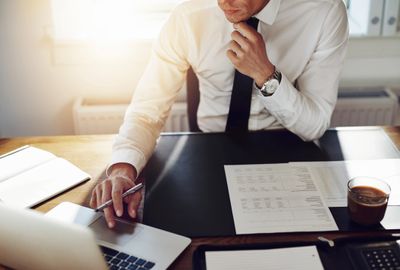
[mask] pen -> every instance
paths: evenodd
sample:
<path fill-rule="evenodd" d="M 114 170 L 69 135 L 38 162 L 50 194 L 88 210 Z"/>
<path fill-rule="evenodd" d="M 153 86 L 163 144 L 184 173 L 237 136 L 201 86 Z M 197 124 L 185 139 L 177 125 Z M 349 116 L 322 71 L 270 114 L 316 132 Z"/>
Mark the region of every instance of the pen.
<path fill-rule="evenodd" d="M 123 198 L 129 195 L 134 193 L 139 190 L 143 187 L 143 183 L 139 183 L 122 194 L 122 198 Z M 97 207 L 94 211 L 96 212 L 100 211 L 109 206 L 112 204 L 112 199 Z"/>

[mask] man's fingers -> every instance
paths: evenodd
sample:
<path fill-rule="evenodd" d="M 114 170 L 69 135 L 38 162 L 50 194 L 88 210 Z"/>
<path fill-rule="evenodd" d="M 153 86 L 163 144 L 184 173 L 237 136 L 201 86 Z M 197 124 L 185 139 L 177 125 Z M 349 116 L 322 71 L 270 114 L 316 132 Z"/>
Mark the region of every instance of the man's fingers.
<path fill-rule="evenodd" d="M 95 187 L 96 202 L 99 206 L 100 205 L 102 201 L 102 190 L 101 185 L 99 185 Z"/>
<path fill-rule="evenodd" d="M 232 40 L 236 42 L 240 48 L 242 48 L 244 50 L 248 50 L 250 46 L 249 44 L 249 40 L 246 39 L 241 33 L 237 31 L 233 31 L 231 34 L 231 36 Z"/>
<path fill-rule="evenodd" d="M 244 37 L 251 41 L 252 42 L 256 42 L 258 37 L 258 33 L 256 29 L 254 29 L 246 23 L 245 22 L 242 22 L 234 24 L 234 28 Z"/>
<path fill-rule="evenodd" d="M 112 187 L 112 197 L 114 210 L 118 217 L 121 217 L 123 213 L 123 209 L 122 192 L 123 192 L 122 185 L 121 183 L 114 183 L 114 185 Z"/>
<path fill-rule="evenodd" d="M 111 199 L 111 185 L 110 181 L 105 180 L 100 184 L 102 192 L 101 196 L 101 200 L 100 201 L 102 205 L 104 203 Z M 108 228 L 113 228 L 115 224 L 113 210 L 111 207 L 108 207 L 104 209 L 104 216 L 107 222 L 107 225 L 110 227 Z"/>
<path fill-rule="evenodd" d="M 139 191 L 125 198 L 126 199 L 125 201 L 128 205 L 128 213 L 132 218 L 136 218 L 139 205 L 142 198 L 142 195 L 140 191 Z"/>
<path fill-rule="evenodd" d="M 238 43 L 236 41 L 232 40 L 230 43 L 229 47 L 231 51 L 233 51 L 239 58 L 243 56 L 244 53 L 242 49 Z"/>
<path fill-rule="evenodd" d="M 104 209 L 104 216 L 106 220 L 107 224 L 109 228 L 113 228 L 115 226 L 115 222 L 114 218 L 113 209 L 110 207 L 108 207 Z"/>
<path fill-rule="evenodd" d="M 95 191 L 96 189 L 94 188 L 91 193 L 91 196 L 89 204 L 91 208 L 93 208 L 97 207 L 97 203 Z"/>
<path fill-rule="evenodd" d="M 231 50 L 228 50 L 227 52 L 227 56 L 234 65 L 238 62 L 238 58 L 236 54 Z"/>

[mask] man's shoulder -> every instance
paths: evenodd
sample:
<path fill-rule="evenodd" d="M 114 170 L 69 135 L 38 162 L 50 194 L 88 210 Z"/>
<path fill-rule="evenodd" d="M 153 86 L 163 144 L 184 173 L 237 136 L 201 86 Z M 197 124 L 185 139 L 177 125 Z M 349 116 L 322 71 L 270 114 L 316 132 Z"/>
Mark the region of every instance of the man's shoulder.
<path fill-rule="evenodd" d="M 325 4 L 329 4 L 336 5 L 340 3 L 342 3 L 344 4 L 343 0 L 295 0 L 297 1 L 289 0 L 281 0 L 281 3 L 290 3 L 294 5 L 301 3 L 310 3 Z"/>
<path fill-rule="evenodd" d="M 329 6 L 333 7 L 332 6 L 344 5 L 344 4 L 343 0 L 295 0 L 297 1 L 289 0 L 281 0 L 281 6 L 292 7 L 294 7 L 300 5 L 309 5 L 315 7 Z"/>
<path fill-rule="evenodd" d="M 281 0 L 280 12 L 285 11 L 293 12 L 301 14 L 317 12 L 321 12 L 325 14 L 330 11 L 334 10 L 336 12 L 346 13 L 346 8 L 343 0 L 295 0 L 297 1 L 289 0 Z"/>

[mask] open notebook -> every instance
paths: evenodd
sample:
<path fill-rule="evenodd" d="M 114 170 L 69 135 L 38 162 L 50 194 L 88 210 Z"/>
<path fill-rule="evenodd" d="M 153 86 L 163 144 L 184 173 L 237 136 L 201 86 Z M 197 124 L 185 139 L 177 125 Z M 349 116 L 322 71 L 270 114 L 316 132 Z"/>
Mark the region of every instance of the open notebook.
<path fill-rule="evenodd" d="M 65 159 L 60 158 L 49 152 L 30 146 L 25 146 L 8 153 L 0 156 L 0 200 L 9 205 L 24 208 L 31 207 L 48 199 L 82 182 L 90 179 L 89 175 Z"/>

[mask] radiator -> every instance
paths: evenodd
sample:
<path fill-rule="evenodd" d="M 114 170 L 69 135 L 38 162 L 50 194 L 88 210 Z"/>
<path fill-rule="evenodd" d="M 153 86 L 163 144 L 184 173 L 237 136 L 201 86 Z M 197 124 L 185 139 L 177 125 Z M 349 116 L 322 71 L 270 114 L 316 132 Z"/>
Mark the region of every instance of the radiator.
<path fill-rule="evenodd" d="M 331 121 L 331 127 L 344 126 L 392 125 L 395 122 L 398 110 L 397 96 L 388 89 L 356 89 L 341 89 L 337 103 Z M 108 102 L 107 104 L 103 102 L 86 100 L 80 98 L 75 101 L 73 108 L 73 114 L 75 134 L 108 134 L 117 133 L 119 128 L 122 123 L 125 111 L 128 105 L 116 102 Z M 173 106 L 169 117 L 163 130 L 165 132 L 189 131 L 186 102 L 177 102 Z"/>
<path fill-rule="evenodd" d="M 74 134 L 112 134 L 117 133 L 123 121 L 124 115 L 128 105 L 120 102 L 112 102 L 106 103 L 95 100 L 87 100 L 80 98 L 74 102 L 73 108 Z M 166 122 L 163 132 L 189 131 L 186 102 L 176 102 L 173 106 L 169 117 Z"/>
<path fill-rule="evenodd" d="M 340 89 L 337 103 L 331 119 L 331 127 L 344 126 L 359 126 L 382 125 L 394 125 L 398 111 L 398 102 L 397 95 L 393 93 L 390 89 L 382 88 L 343 88 L 345 89 Z"/>

